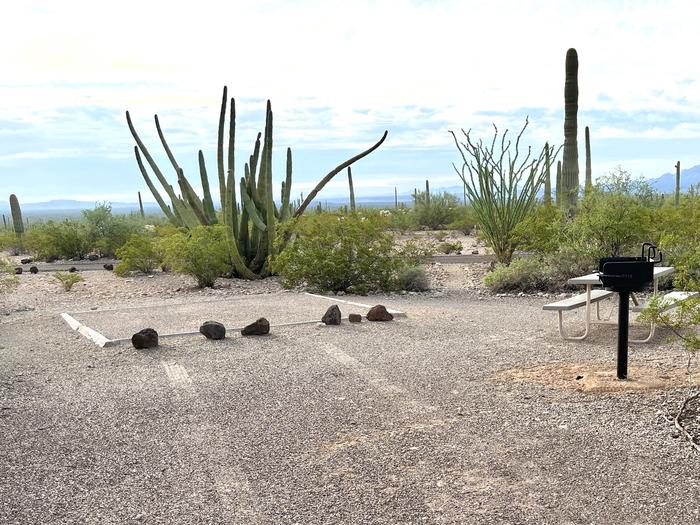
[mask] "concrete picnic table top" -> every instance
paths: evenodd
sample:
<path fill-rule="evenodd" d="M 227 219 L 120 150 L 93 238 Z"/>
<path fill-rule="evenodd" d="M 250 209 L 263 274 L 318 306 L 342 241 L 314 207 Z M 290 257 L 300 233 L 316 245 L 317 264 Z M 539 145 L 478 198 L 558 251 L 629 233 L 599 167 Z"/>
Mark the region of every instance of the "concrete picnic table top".
<path fill-rule="evenodd" d="M 594 272 L 583 276 L 572 278 L 567 281 L 568 284 L 579 285 L 592 285 L 601 284 L 598 272 Z M 654 280 L 658 280 L 660 278 L 674 273 L 675 269 L 672 267 L 659 266 L 654 268 Z"/>

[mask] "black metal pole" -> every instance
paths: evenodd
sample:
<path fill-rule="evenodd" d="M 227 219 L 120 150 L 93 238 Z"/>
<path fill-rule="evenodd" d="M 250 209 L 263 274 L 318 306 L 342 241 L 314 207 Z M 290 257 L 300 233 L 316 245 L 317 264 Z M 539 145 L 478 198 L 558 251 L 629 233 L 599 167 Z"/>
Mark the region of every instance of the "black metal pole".
<path fill-rule="evenodd" d="M 628 358 L 628 340 L 629 318 L 629 301 L 630 291 L 619 291 L 618 327 L 617 378 L 622 380 L 627 378 Z"/>

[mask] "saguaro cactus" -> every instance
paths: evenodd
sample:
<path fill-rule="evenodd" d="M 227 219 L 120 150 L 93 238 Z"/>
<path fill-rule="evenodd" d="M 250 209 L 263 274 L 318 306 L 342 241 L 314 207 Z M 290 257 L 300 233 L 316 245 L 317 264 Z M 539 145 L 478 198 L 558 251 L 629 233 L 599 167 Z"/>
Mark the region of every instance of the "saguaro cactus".
<path fill-rule="evenodd" d="M 680 161 L 677 161 L 676 165 L 675 166 L 676 171 L 675 188 L 674 203 L 677 207 L 680 203 Z"/>
<path fill-rule="evenodd" d="M 585 174 L 585 182 L 584 191 L 586 195 L 589 194 L 592 189 L 592 171 L 591 156 L 590 137 L 589 128 L 587 125 L 585 128 L 585 152 L 586 156 L 585 163 L 586 161 Z"/>
<path fill-rule="evenodd" d="M 13 224 L 14 231 L 18 238 L 21 237 L 24 232 L 24 224 L 22 218 L 21 209 L 17 198 L 15 194 L 10 194 L 9 200 Z"/>
<path fill-rule="evenodd" d="M 139 205 L 140 215 L 142 219 L 145 219 L 145 213 L 144 211 L 142 199 L 140 191 L 138 191 L 138 197 Z"/>
<path fill-rule="evenodd" d="M 356 206 L 354 190 L 351 168 L 352 167 L 348 167 L 347 171 L 348 175 L 349 190 L 350 202 L 350 208 L 352 212 L 356 212 Z"/>
<path fill-rule="evenodd" d="M 568 217 L 575 216 L 578 198 L 579 180 L 578 149 L 577 138 L 578 84 L 578 58 L 576 49 L 572 48 L 567 51 L 565 69 L 565 88 L 564 92 L 565 104 L 564 138 L 562 175 L 562 204 L 565 208 Z"/>
<path fill-rule="evenodd" d="M 561 207 L 562 205 L 562 165 L 561 161 L 557 161 L 556 182 L 556 200 L 555 202 L 557 207 Z"/>
<path fill-rule="evenodd" d="M 547 141 L 545 144 L 545 162 L 546 166 L 545 169 L 544 192 L 543 202 L 545 206 L 551 206 L 551 150 Z"/>
<path fill-rule="evenodd" d="M 425 203 L 426 205 L 430 205 L 430 193 L 429 180 L 426 179 L 425 184 Z"/>

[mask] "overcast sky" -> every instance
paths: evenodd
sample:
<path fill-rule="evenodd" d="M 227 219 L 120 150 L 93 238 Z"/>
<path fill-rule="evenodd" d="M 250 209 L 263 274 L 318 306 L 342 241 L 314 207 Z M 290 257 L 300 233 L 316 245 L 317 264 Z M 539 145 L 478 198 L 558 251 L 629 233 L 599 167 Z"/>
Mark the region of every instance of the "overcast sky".
<path fill-rule="evenodd" d="M 636 175 L 655 177 L 671 170 L 678 159 L 685 168 L 700 163 L 700 69 L 698 36 L 699 4 L 693 1 L 373 1 L 295 1 L 165 2 L 148 0 L 36 2 L 24 0 L 2 3 L 4 24 L 0 39 L 0 199 L 15 192 L 23 203 L 57 198 L 134 201 L 137 190 L 152 200 L 137 168 L 123 112 L 129 110 L 140 133 L 165 170 L 169 167 L 156 135 L 152 114 L 157 113 L 178 159 L 192 179 L 197 178 L 197 150 L 203 148 L 211 174 L 215 173 L 217 120 L 222 86 L 238 101 L 238 159 L 250 154 L 256 131 L 263 128 L 265 99 L 271 98 L 275 115 L 275 180 L 282 180 L 284 149 L 293 147 L 295 167 L 293 193 L 305 192 L 337 164 L 378 140 L 385 128 L 390 132 L 386 144 L 353 168 L 357 196 L 411 190 L 430 178 L 432 188 L 460 184 L 450 164 L 459 158 L 448 131 L 471 127 L 475 135 L 490 138 L 492 121 L 502 129 L 519 130 L 529 114 L 528 142 L 540 149 L 545 142 L 563 143 L 564 62 L 567 48 L 576 47 L 579 57 L 579 146 L 583 171 L 583 126 L 590 125 L 594 178 L 619 165 Z M 346 195 L 346 180 L 340 176 L 324 195 Z"/>

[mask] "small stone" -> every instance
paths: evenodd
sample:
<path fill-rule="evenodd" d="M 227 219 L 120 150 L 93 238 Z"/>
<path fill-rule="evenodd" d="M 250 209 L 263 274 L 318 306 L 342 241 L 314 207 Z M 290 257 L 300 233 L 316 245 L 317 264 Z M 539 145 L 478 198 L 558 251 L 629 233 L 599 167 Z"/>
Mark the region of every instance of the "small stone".
<path fill-rule="evenodd" d="M 133 346 L 138 349 L 143 349 L 157 347 L 158 345 L 158 334 L 155 329 L 150 328 L 146 328 L 132 335 L 131 341 Z"/>
<path fill-rule="evenodd" d="M 479 253 L 479 251 L 477 250 L 472 250 L 471 253 L 473 255 L 478 255 Z"/>
<path fill-rule="evenodd" d="M 360 323 L 362 319 L 362 318 L 361 314 L 360 314 L 353 313 L 349 314 L 349 321 L 352 323 Z"/>
<path fill-rule="evenodd" d="M 37 274 L 39 271 L 38 267 L 34 265 L 30 267 L 29 271 L 33 274 Z"/>
<path fill-rule="evenodd" d="M 322 322 L 326 325 L 341 325 L 341 311 L 337 305 L 330 306 L 322 317 Z"/>
<path fill-rule="evenodd" d="M 240 331 L 243 336 L 254 335 L 265 335 L 269 334 L 270 330 L 270 325 L 268 320 L 264 318 L 260 318 L 253 323 L 249 324 Z"/>
<path fill-rule="evenodd" d="M 99 259 L 99 255 L 95 253 L 91 253 L 86 257 L 91 261 L 95 261 Z"/>
<path fill-rule="evenodd" d="M 576 380 L 580 380 L 584 378 L 585 377 L 581 375 L 577 375 L 576 378 Z"/>
<path fill-rule="evenodd" d="M 29 264 L 33 262 L 33 259 L 31 258 L 22 258 L 20 261 L 21 264 Z"/>
<path fill-rule="evenodd" d="M 46 262 L 49 263 L 50 263 L 54 262 L 58 260 L 58 257 L 54 255 L 53 255 L 46 257 Z"/>
<path fill-rule="evenodd" d="M 68 272 L 73 273 L 77 272 L 78 271 L 76 267 L 73 266 L 69 268 Z"/>
<path fill-rule="evenodd" d="M 17 275 L 21 275 L 23 271 L 24 270 L 20 267 L 16 267 L 14 271 L 15 274 Z"/>
<path fill-rule="evenodd" d="M 206 338 L 216 340 L 224 339 L 226 331 L 225 326 L 221 323 L 214 321 L 206 321 L 200 326 L 199 330 Z"/>
<path fill-rule="evenodd" d="M 108 271 L 113 271 L 114 267 L 113 264 L 109 263 L 105 263 L 107 264 L 103 264 L 103 268 Z"/>
<path fill-rule="evenodd" d="M 388 312 L 385 306 L 381 305 L 374 305 L 369 311 L 366 316 L 368 321 L 389 321 L 393 320 L 393 315 Z"/>

